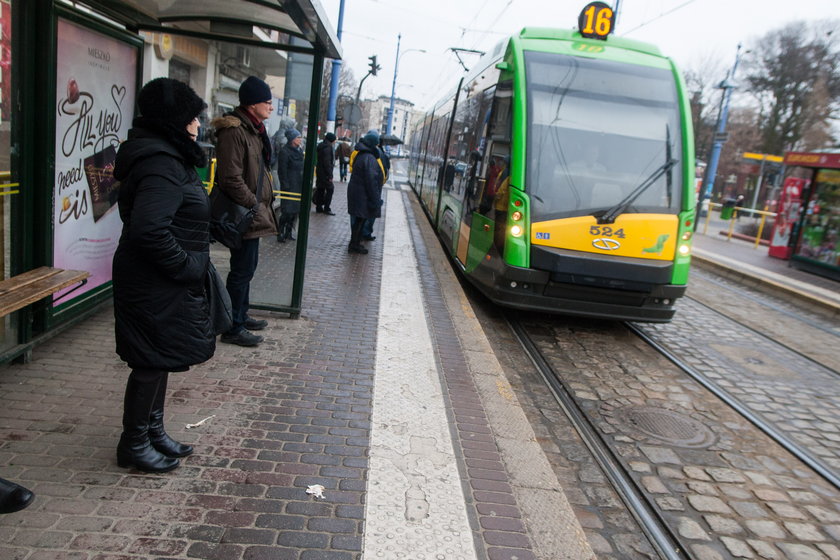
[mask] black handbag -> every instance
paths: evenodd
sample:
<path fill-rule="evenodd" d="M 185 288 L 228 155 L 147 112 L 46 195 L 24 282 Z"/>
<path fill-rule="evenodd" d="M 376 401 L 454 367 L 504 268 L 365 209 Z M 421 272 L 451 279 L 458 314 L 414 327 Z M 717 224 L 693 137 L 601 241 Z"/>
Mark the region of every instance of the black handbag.
<path fill-rule="evenodd" d="M 209 262 L 205 283 L 205 290 L 209 305 L 209 309 L 210 319 L 214 334 L 218 335 L 227 332 L 233 325 L 232 306 L 229 294 L 225 285 L 221 277 L 212 262 Z"/>
<path fill-rule="evenodd" d="M 260 197 L 263 180 L 264 162 L 260 157 L 261 164 L 256 193 L 257 203 L 251 208 L 247 208 L 236 203 L 227 196 L 216 183 L 210 193 L 210 204 L 211 210 L 210 233 L 212 238 L 230 249 L 239 249 L 242 244 L 243 235 L 248 231 L 256 216 L 260 201 Z"/>

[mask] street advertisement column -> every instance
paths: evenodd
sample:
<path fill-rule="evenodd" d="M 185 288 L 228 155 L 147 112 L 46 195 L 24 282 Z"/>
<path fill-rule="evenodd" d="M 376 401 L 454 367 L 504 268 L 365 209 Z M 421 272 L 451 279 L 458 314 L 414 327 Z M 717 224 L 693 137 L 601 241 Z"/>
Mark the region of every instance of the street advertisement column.
<path fill-rule="evenodd" d="M 770 256 L 782 259 L 789 259 L 792 252 L 790 236 L 793 228 L 798 221 L 802 195 L 810 181 L 800 178 L 788 177 L 785 181 L 777 207 L 777 214 L 773 227 L 769 249 Z"/>
<path fill-rule="evenodd" d="M 57 33 L 55 179 L 53 202 L 54 266 L 58 268 L 88 271 L 91 275 L 86 286 L 74 293 L 80 295 L 110 282 L 112 258 L 121 232 L 121 221 L 117 210 L 118 186 L 113 177 L 113 169 L 118 147 L 131 125 L 135 101 L 138 54 L 137 48 L 120 40 L 59 18 Z"/>

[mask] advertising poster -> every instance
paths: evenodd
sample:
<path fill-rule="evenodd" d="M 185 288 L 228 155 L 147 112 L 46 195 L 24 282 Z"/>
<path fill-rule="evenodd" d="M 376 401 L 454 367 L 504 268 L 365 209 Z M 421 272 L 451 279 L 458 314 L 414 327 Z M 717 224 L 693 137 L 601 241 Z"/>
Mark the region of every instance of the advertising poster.
<path fill-rule="evenodd" d="M 118 193 L 113 174 L 113 168 L 119 143 L 125 139 L 133 117 L 138 52 L 136 48 L 119 40 L 64 20 L 59 19 L 57 38 L 55 172 L 53 204 L 54 248 L 54 266 L 58 268 L 88 271 L 91 275 L 86 285 L 74 295 L 97 288 L 111 280 L 111 262 L 121 231 L 121 222 L 116 206 Z"/>
<path fill-rule="evenodd" d="M 791 255 L 790 238 L 793 228 L 799 219 L 799 213 L 802 194 L 807 187 L 809 181 L 800 178 L 788 177 L 785 181 L 777 207 L 777 214 L 773 226 L 769 250 L 770 256 L 782 259 L 789 259 Z"/>

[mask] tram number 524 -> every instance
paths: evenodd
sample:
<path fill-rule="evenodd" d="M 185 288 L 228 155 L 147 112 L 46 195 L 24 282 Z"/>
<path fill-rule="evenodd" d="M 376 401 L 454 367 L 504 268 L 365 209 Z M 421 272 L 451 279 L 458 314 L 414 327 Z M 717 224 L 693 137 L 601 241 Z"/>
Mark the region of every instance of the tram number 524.
<path fill-rule="evenodd" d="M 613 230 L 613 228 L 608 226 L 599 226 L 595 225 L 590 227 L 589 231 L 590 235 L 595 236 L 613 237 L 617 237 L 623 239 L 626 237 L 622 227 L 617 230 Z"/>
<path fill-rule="evenodd" d="M 613 9 L 603 2 L 591 2 L 585 6 L 579 15 L 579 31 L 583 37 L 605 40 L 609 34 L 613 31 L 614 21 L 614 13 Z"/>

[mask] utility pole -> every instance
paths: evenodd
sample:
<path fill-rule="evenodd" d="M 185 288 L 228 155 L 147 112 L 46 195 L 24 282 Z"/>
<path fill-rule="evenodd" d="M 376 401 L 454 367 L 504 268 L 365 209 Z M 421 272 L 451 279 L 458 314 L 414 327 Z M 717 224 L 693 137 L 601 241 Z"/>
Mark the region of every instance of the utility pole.
<path fill-rule="evenodd" d="M 335 132 L 336 114 L 336 106 L 337 100 L 341 66 L 342 62 L 339 60 L 333 60 L 332 63 L 330 89 L 327 115 L 326 132 Z M 337 36 L 340 42 L 342 34 L 343 21 L 345 0 L 340 0 L 340 4 L 337 31 Z"/>
<path fill-rule="evenodd" d="M 706 173 L 704 181 L 704 186 L 700 194 L 700 198 L 698 202 L 698 208 L 702 209 L 702 204 L 705 199 L 711 197 L 720 156 L 723 144 L 727 141 L 727 135 L 725 131 L 728 115 L 728 110 L 732 90 L 736 87 L 734 80 L 737 69 L 740 59 L 741 45 L 739 44 L 737 48 L 736 57 L 733 67 L 725 79 L 721 82 L 719 86 L 723 91 L 716 129 L 713 139 L 712 149 L 709 163 L 706 169 Z M 698 220 L 694 220 L 696 225 Z"/>
<path fill-rule="evenodd" d="M 394 110 L 395 100 L 395 91 L 397 76 L 399 62 L 400 50 L 401 34 L 398 34 L 398 39 L 395 62 L 394 74 L 392 84 L 392 88 L 386 128 L 386 134 L 391 134 L 392 128 Z"/>

